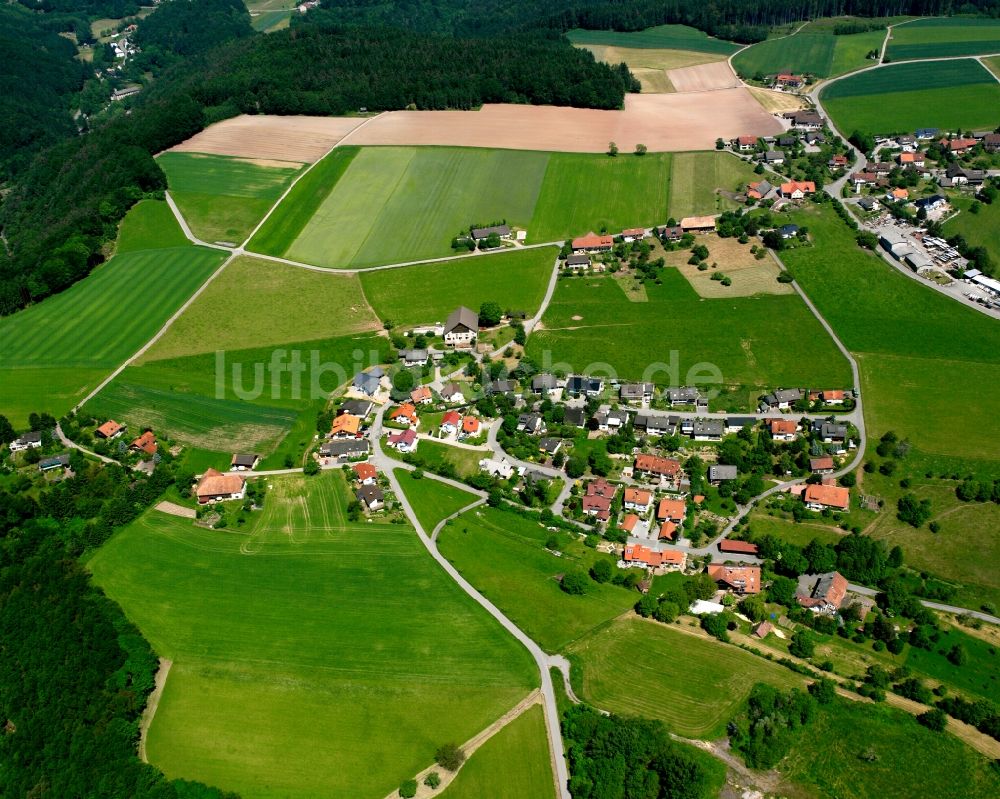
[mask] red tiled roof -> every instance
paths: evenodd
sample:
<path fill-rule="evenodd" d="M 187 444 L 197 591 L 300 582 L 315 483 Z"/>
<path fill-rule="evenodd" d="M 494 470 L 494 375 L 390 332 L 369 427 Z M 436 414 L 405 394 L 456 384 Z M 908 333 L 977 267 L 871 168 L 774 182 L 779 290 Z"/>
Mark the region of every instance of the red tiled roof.
<path fill-rule="evenodd" d="M 602 247 L 609 247 L 613 246 L 613 237 L 609 235 L 598 235 L 590 232 L 584 236 L 573 239 L 572 244 L 572 249 L 596 249 Z"/>
<path fill-rule="evenodd" d="M 443 417 L 441 422 L 442 426 L 451 424 L 453 427 L 457 427 L 461 421 L 461 415 L 456 411 L 452 410 L 447 412 Z"/>
<path fill-rule="evenodd" d="M 630 503 L 638 505 L 649 505 L 652 499 L 652 495 L 650 492 L 639 489 L 631 488 L 625 488 L 624 499 L 625 503 Z"/>
<path fill-rule="evenodd" d="M 680 472 L 681 466 L 679 461 L 647 454 L 640 454 L 636 456 L 635 469 L 641 471 L 659 475 L 674 476 Z"/>
<path fill-rule="evenodd" d="M 769 419 L 770 431 L 772 435 L 779 435 L 792 434 L 796 432 L 798 425 L 796 421 L 791 419 Z"/>
<path fill-rule="evenodd" d="M 245 485 L 245 479 L 239 475 L 225 474 L 210 468 L 203 475 L 196 488 L 196 494 L 199 498 L 234 494 L 242 491 Z"/>
<path fill-rule="evenodd" d="M 420 386 L 411 392 L 411 398 L 412 402 L 416 403 L 432 399 L 432 392 L 428 386 Z"/>
<path fill-rule="evenodd" d="M 659 529 L 658 538 L 661 540 L 673 540 L 677 529 L 677 525 L 669 520 L 662 523 Z"/>
<path fill-rule="evenodd" d="M 820 456 L 816 457 L 810 458 L 810 469 L 813 471 L 824 469 L 834 469 L 834 462 L 832 456 Z"/>
<path fill-rule="evenodd" d="M 727 539 L 723 539 L 718 545 L 719 552 L 758 555 L 758 545 L 743 541 Z"/>
<path fill-rule="evenodd" d="M 598 478 L 588 483 L 586 492 L 588 496 L 598 496 L 612 498 L 616 492 L 617 487 L 603 478 Z"/>
<path fill-rule="evenodd" d="M 388 440 L 390 444 L 395 445 L 402 443 L 405 444 L 412 444 L 416 439 L 416 432 L 411 429 L 390 433 Z"/>
<path fill-rule="evenodd" d="M 657 519 L 662 520 L 668 519 L 677 520 L 683 520 L 686 514 L 686 504 L 684 500 L 674 499 L 662 499 L 658 505 L 657 514 Z"/>
<path fill-rule="evenodd" d="M 630 544 L 625 546 L 623 557 L 624 562 L 638 562 L 655 567 L 666 564 L 679 565 L 684 562 L 685 553 L 674 550 L 668 550 L 660 552 L 651 549 L 640 544 Z"/>
<path fill-rule="evenodd" d="M 117 434 L 122 429 L 122 425 L 113 420 L 108 420 L 97 428 L 95 432 L 105 437 L 109 438 Z"/>
<path fill-rule="evenodd" d="M 359 431 L 361 422 L 360 418 L 349 413 L 345 413 L 334 418 L 331 428 L 331 435 L 335 436 L 340 434 L 351 435 L 356 435 Z"/>
<path fill-rule="evenodd" d="M 639 520 L 638 516 L 630 513 L 625 516 L 620 526 L 623 531 L 628 532 L 632 532 Z"/>
<path fill-rule="evenodd" d="M 850 496 L 847 488 L 837 486 L 815 485 L 807 485 L 804 495 L 805 503 L 814 503 L 843 510 L 847 510 L 850 506 Z"/>
<path fill-rule="evenodd" d="M 465 416 L 462 422 L 463 432 L 468 433 L 474 433 L 478 431 L 480 424 L 478 418 L 471 416 Z"/>
<path fill-rule="evenodd" d="M 641 228 L 632 228 L 630 229 L 626 229 L 621 232 L 623 236 L 645 236 L 645 229 Z"/>
<path fill-rule="evenodd" d="M 812 181 L 792 181 L 781 184 L 780 190 L 783 195 L 789 195 L 798 189 L 804 193 L 815 193 L 815 183 Z"/>
<path fill-rule="evenodd" d="M 731 566 L 723 564 L 711 564 L 708 568 L 708 575 L 717 582 L 721 582 L 744 593 L 755 594 L 760 592 L 760 582 L 761 570 L 759 566 Z"/>
<path fill-rule="evenodd" d="M 363 481 L 377 477 L 377 470 L 371 463 L 359 463 L 353 465 L 352 468 L 355 472 L 359 481 Z"/>
<path fill-rule="evenodd" d="M 133 449 L 142 451 L 150 455 L 156 454 L 158 448 L 155 437 L 152 431 L 145 431 L 141 436 L 132 441 L 131 446 Z"/>
<path fill-rule="evenodd" d="M 404 403 L 395 408 L 390 414 L 390 419 L 394 420 L 400 417 L 408 419 L 411 423 L 417 420 L 416 409 L 411 403 Z"/>
<path fill-rule="evenodd" d="M 758 137 L 753 135 L 744 135 L 737 138 L 738 144 L 743 145 L 754 145 L 758 142 Z"/>

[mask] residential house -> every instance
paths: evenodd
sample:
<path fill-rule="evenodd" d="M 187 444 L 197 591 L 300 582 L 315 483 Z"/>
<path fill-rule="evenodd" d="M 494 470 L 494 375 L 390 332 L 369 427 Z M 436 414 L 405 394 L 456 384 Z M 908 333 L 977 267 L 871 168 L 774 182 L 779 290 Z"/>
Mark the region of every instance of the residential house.
<path fill-rule="evenodd" d="M 516 429 L 532 435 L 540 434 L 545 428 L 545 424 L 541 415 L 537 413 L 523 413 L 518 416 Z"/>
<path fill-rule="evenodd" d="M 367 486 L 376 484 L 377 478 L 377 470 L 375 466 L 369 463 L 357 463 L 352 466 L 356 478 L 361 485 Z"/>
<path fill-rule="evenodd" d="M 781 88 L 797 89 L 802 87 L 805 82 L 805 78 L 789 73 L 783 73 L 775 76 L 774 85 Z"/>
<path fill-rule="evenodd" d="M 638 516 L 632 513 L 624 515 L 624 516 L 619 526 L 622 531 L 626 532 L 627 535 L 632 535 L 638 522 L 640 521 Z"/>
<path fill-rule="evenodd" d="M 598 495 L 593 495 L 589 493 L 582 498 L 582 509 L 584 514 L 595 518 L 601 522 L 608 522 L 610 515 L 611 499 L 607 497 Z"/>
<path fill-rule="evenodd" d="M 955 154 L 960 154 L 965 152 L 975 146 L 979 142 L 974 138 L 963 138 L 946 139 L 941 138 L 938 143 L 947 150 Z"/>
<path fill-rule="evenodd" d="M 669 520 L 665 520 L 661 522 L 657 535 L 658 540 L 672 541 L 675 539 L 679 526 L 676 522 Z"/>
<path fill-rule="evenodd" d="M 700 419 L 693 422 L 691 434 L 692 438 L 697 441 L 717 441 L 721 440 L 724 434 L 725 424 L 723 420 L 719 419 L 712 419 L 702 420 Z"/>
<path fill-rule="evenodd" d="M 665 393 L 671 407 L 682 405 L 692 405 L 697 404 L 700 396 L 697 388 L 689 386 L 686 387 L 668 388 Z"/>
<path fill-rule="evenodd" d="M 814 420 L 812 424 L 813 433 L 824 443 L 842 443 L 846 441 L 848 430 L 847 425 L 830 421 L 818 420 Z"/>
<path fill-rule="evenodd" d="M 237 453 L 232 455 L 230 471 L 252 471 L 258 466 L 261 460 L 261 456 L 253 453 Z"/>
<path fill-rule="evenodd" d="M 652 399 L 655 391 L 654 384 L 650 383 L 628 383 L 621 385 L 619 392 L 620 399 L 624 402 L 640 403 L 644 403 L 648 404 Z"/>
<path fill-rule="evenodd" d="M 594 417 L 597 423 L 598 430 L 605 432 L 616 432 L 627 426 L 629 415 L 627 411 L 620 409 L 613 409 L 609 410 L 601 410 L 596 413 Z"/>
<path fill-rule="evenodd" d="M 716 227 L 715 215 L 703 215 L 697 216 L 686 217 L 680 220 L 680 226 L 685 233 L 689 232 L 694 233 L 711 233 L 715 231 Z"/>
<path fill-rule="evenodd" d="M 903 188 L 892 188 L 886 193 L 885 198 L 887 202 L 901 202 L 906 203 L 909 199 L 909 193 L 907 189 Z"/>
<path fill-rule="evenodd" d="M 445 324 L 443 336 L 444 343 L 451 346 L 469 346 L 474 342 L 478 334 L 479 324 L 478 314 L 464 306 L 460 306 L 449 315 Z"/>
<path fill-rule="evenodd" d="M 379 389 L 383 374 L 381 368 L 377 368 L 369 372 L 360 372 L 356 374 L 353 380 L 353 388 L 358 391 L 368 396 L 373 396 Z"/>
<path fill-rule="evenodd" d="M 833 472 L 835 467 L 834 461 L 832 456 L 826 455 L 827 456 L 811 457 L 809 461 L 811 472 L 818 474 L 828 474 Z"/>
<path fill-rule="evenodd" d="M 990 152 L 995 152 L 1000 151 L 1000 133 L 990 133 L 985 135 L 982 142 L 986 150 Z"/>
<path fill-rule="evenodd" d="M 646 230 L 643 228 L 632 228 L 623 230 L 621 234 L 624 242 L 629 243 L 642 240 L 646 235 Z"/>
<path fill-rule="evenodd" d="M 429 354 L 428 349 L 404 349 L 399 352 L 399 357 L 403 362 L 405 367 L 410 367 L 424 364 L 428 360 Z"/>
<path fill-rule="evenodd" d="M 349 413 L 364 419 L 372 412 L 374 405 L 370 400 L 354 399 L 350 399 L 343 402 L 337 410 L 337 414 L 345 413 Z"/>
<path fill-rule="evenodd" d="M 789 199 L 796 200 L 802 199 L 806 196 L 815 193 L 816 190 L 814 181 L 797 181 L 793 180 L 780 185 L 779 192 L 781 196 Z"/>
<path fill-rule="evenodd" d="M 852 174 L 850 180 L 856 192 L 860 192 L 863 187 L 876 185 L 878 181 L 878 176 L 872 172 L 859 172 Z"/>
<path fill-rule="evenodd" d="M 657 482 L 662 486 L 678 490 L 680 485 L 681 465 L 679 461 L 648 454 L 641 453 L 636 456 L 634 467 L 634 471 L 638 477 L 644 477 L 650 481 Z"/>
<path fill-rule="evenodd" d="M 358 500 L 368 512 L 373 512 L 382 509 L 385 504 L 384 494 L 381 488 L 375 485 L 363 485 L 357 493 Z"/>
<path fill-rule="evenodd" d="M 587 485 L 586 494 L 590 496 L 600 496 L 611 500 L 617 492 L 617 486 L 611 483 L 601 476 L 590 481 Z"/>
<path fill-rule="evenodd" d="M 44 459 L 39 461 L 38 466 L 39 470 L 44 473 L 50 472 L 59 469 L 64 469 L 68 468 L 70 461 L 70 456 L 67 452 L 60 455 Z"/>
<path fill-rule="evenodd" d="M 533 376 L 531 386 L 533 392 L 539 394 L 551 394 L 558 391 L 558 380 L 556 376 L 548 373 L 544 373 Z"/>
<path fill-rule="evenodd" d="M 17 452 L 29 449 L 39 449 L 42 445 L 42 433 L 39 431 L 30 431 L 23 434 L 9 444 L 9 448 L 11 452 Z"/>
<path fill-rule="evenodd" d="M 154 433 L 150 430 L 146 430 L 138 437 L 131 442 L 129 449 L 134 452 L 139 452 L 149 456 L 153 456 L 157 453 L 158 447 Z"/>
<path fill-rule="evenodd" d="M 767 198 L 776 189 L 770 182 L 763 180 L 761 181 L 750 182 L 746 193 L 749 198 L 757 200 Z"/>
<path fill-rule="evenodd" d="M 583 395 L 590 397 L 595 397 L 600 395 L 603 391 L 604 387 L 604 383 L 603 379 L 576 375 L 572 375 L 568 378 L 565 391 L 568 394 L 576 396 Z"/>
<path fill-rule="evenodd" d="M 835 614 L 841 607 L 848 592 L 848 580 L 838 572 L 834 571 L 823 574 L 813 575 L 803 575 L 799 577 L 796 595 L 797 602 L 802 606 L 816 613 Z"/>
<path fill-rule="evenodd" d="M 508 479 L 513 475 L 515 470 L 513 465 L 505 458 L 486 458 L 479 461 L 479 465 L 480 469 L 490 475 L 503 479 Z"/>
<path fill-rule="evenodd" d="M 803 497 L 806 506 L 812 510 L 820 511 L 827 509 L 845 511 L 849 510 L 850 504 L 849 489 L 833 485 L 811 484 L 806 486 Z"/>
<path fill-rule="evenodd" d="M 199 505 L 232 500 L 241 500 L 245 498 L 246 481 L 242 476 L 231 474 L 223 474 L 214 469 L 210 468 L 203 474 L 196 487 L 195 492 Z"/>
<path fill-rule="evenodd" d="M 636 417 L 633 424 L 634 428 L 644 432 L 648 435 L 670 435 L 675 434 L 679 418 L 675 416 L 667 416 L 659 414 L 641 413 L 637 413 Z"/>
<path fill-rule="evenodd" d="M 738 476 L 738 468 L 734 465 L 714 464 L 709 467 L 708 472 L 708 480 L 713 485 L 717 485 L 725 481 L 737 480 Z"/>
<path fill-rule="evenodd" d="M 506 240 L 512 238 L 512 232 L 509 225 L 503 224 L 479 228 L 471 228 L 470 233 L 473 240 L 478 242 L 486 239 L 495 234 L 498 238 Z"/>
<path fill-rule="evenodd" d="M 682 227 L 678 225 L 672 226 L 665 225 L 656 227 L 654 230 L 657 236 L 669 242 L 678 242 L 683 236 L 684 232 Z"/>
<path fill-rule="evenodd" d="M 512 380 L 498 379 L 493 381 L 486 386 L 486 393 L 492 395 L 497 395 L 513 397 L 515 392 L 515 384 Z"/>
<path fill-rule="evenodd" d="M 718 542 L 718 549 L 720 553 L 756 556 L 758 555 L 758 549 L 757 545 L 749 542 L 725 538 Z"/>
<path fill-rule="evenodd" d="M 743 135 L 736 138 L 734 142 L 737 149 L 741 151 L 752 151 L 757 147 L 758 141 L 758 137 L 753 135 Z"/>
<path fill-rule="evenodd" d="M 96 437 L 108 440 L 114 439 L 123 434 L 127 429 L 126 425 L 120 424 L 113 420 L 108 420 L 99 426 L 95 431 Z"/>
<path fill-rule="evenodd" d="M 353 414 L 345 413 L 337 416 L 333 419 L 330 432 L 329 437 L 334 438 L 358 437 L 360 431 L 361 419 Z"/>
<path fill-rule="evenodd" d="M 427 405 L 433 403 L 433 395 L 431 389 L 427 386 L 420 386 L 413 390 L 410 395 L 411 403 L 415 405 Z"/>
<path fill-rule="evenodd" d="M 478 418 L 474 416 L 468 415 L 462 418 L 462 437 L 472 437 L 478 435 L 480 428 L 480 422 Z"/>
<path fill-rule="evenodd" d="M 402 453 L 407 453 L 415 451 L 418 445 L 418 438 L 415 430 L 411 428 L 405 430 L 392 432 L 388 435 L 387 446 L 393 448 Z"/>
<path fill-rule="evenodd" d="M 772 437 L 775 440 L 791 441 L 795 439 L 800 428 L 799 422 L 793 419 L 775 418 L 766 420 Z"/>
<path fill-rule="evenodd" d="M 790 120 L 793 127 L 802 130 L 817 130 L 823 127 L 824 121 L 822 117 L 814 110 L 805 109 L 785 113 L 784 117 Z"/>
<path fill-rule="evenodd" d="M 440 424 L 440 431 L 446 435 L 457 433 L 461 424 L 461 414 L 455 410 L 450 410 L 445 413 Z"/>
<path fill-rule="evenodd" d="M 539 440 L 539 450 L 550 457 L 556 456 L 562 444 L 562 439 L 547 437 Z"/>
<path fill-rule="evenodd" d="M 797 237 L 800 228 L 794 224 L 787 224 L 780 227 L 778 231 L 782 239 L 788 240 Z"/>
<path fill-rule="evenodd" d="M 940 133 L 939 128 L 918 128 L 915 133 L 917 140 L 928 140 L 932 139 Z"/>
<path fill-rule="evenodd" d="M 410 427 L 416 428 L 419 424 L 419 418 L 417 415 L 415 406 L 410 403 L 403 403 L 394 408 L 389 415 L 390 420 L 395 423 Z"/>
<path fill-rule="evenodd" d="M 626 488 L 624 494 L 624 509 L 631 510 L 643 514 L 649 511 L 653 500 L 653 496 L 651 492 L 640 489 L 632 488 Z"/>
<path fill-rule="evenodd" d="M 573 270 L 585 270 L 590 268 L 591 262 L 590 254 L 581 253 L 579 254 L 572 254 L 567 257 L 565 263 L 566 267 Z"/>
<path fill-rule="evenodd" d="M 454 382 L 450 382 L 443 387 L 440 393 L 442 400 L 447 404 L 454 404 L 464 402 L 465 398 L 460 386 Z"/>
<path fill-rule="evenodd" d="M 663 498 L 658 504 L 656 515 L 657 521 L 670 521 L 676 524 L 682 524 L 686 516 L 686 502 L 682 499 Z"/>
<path fill-rule="evenodd" d="M 826 143 L 825 135 L 821 132 L 817 130 L 809 130 L 804 134 L 804 138 L 807 145 L 820 146 Z"/>
<path fill-rule="evenodd" d="M 791 408 L 795 403 L 801 400 L 804 396 L 802 390 L 794 388 L 792 389 L 780 389 L 763 397 L 762 404 L 768 408 L 783 410 Z"/>
<path fill-rule="evenodd" d="M 986 170 L 968 168 L 956 163 L 951 163 L 946 170 L 946 177 L 950 178 L 953 186 L 964 185 L 982 185 L 987 176 Z"/>
<path fill-rule="evenodd" d="M 586 408 L 577 406 L 569 406 L 565 408 L 564 417 L 564 424 L 574 426 L 578 428 L 582 428 L 586 425 L 587 417 Z"/>
<path fill-rule="evenodd" d="M 866 171 L 875 174 L 877 178 L 887 178 L 894 168 L 893 164 L 889 162 L 878 162 L 874 163 L 870 162 L 866 165 Z"/>
<path fill-rule="evenodd" d="M 871 197 L 863 197 L 858 200 L 858 206 L 867 212 L 876 212 L 881 210 L 881 205 L 877 198 Z"/>
<path fill-rule="evenodd" d="M 934 211 L 941 208 L 947 204 L 947 199 L 940 195 L 931 195 L 933 196 L 918 199 L 913 203 L 918 210 L 922 209 L 928 212 Z"/>
<path fill-rule="evenodd" d="M 843 405 L 846 400 L 846 392 L 842 390 L 823 390 L 819 392 L 818 398 L 826 405 Z M 812 394 L 810 397 L 812 401 Z"/>
<path fill-rule="evenodd" d="M 777 143 L 779 147 L 794 147 L 798 144 L 799 140 L 797 132 L 793 131 L 785 135 L 779 136 L 777 139 Z"/>
<path fill-rule="evenodd" d="M 324 443 L 320 448 L 319 455 L 324 462 L 345 462 L 351 460 L 368 457 L 371 451 L 370 442 L 365 439 L 349 439 L 345 440 L 335 440 Z"/>
<path fill-rule="evenodd" d="M 832 156 L 828 161 L 828 168 L 832 170 L 843 169 L 849 165 L 849 161 L 847 157 L 841 154 L 837 154 Z"/>
<path fill-rule="evenodd" d="M 627 544 L 624 549 L 622 560 L 619 564 L 620 567 L 637 567 L 656 570 L 660 569 L 683 570 L 686 566 L 686 553 L 675 550 L 669 550 L 658 551 L 640 544 Z"/>
<path fill-rule="evenodd" d="M 723 588 L 744 595 L 761 593 L 761 570 L 759 566 L 753 565 L 733 565 L 712 563 L 708 567 L 707 572 L 712 579 Z"/>
<path fill-rule="evenodd" d="M 769 165 L 773 166 L 782 165 L 785 160 L 785 155 L 782 151 L 776 150 L 770 150 L 763 153 L 761 160 L 762 160 Z"/>
<path fill-rule="evenodd" d="M 571 249 L 574 254 L 600 252 L 608 252 L 612 250 L 614 243 L 613 237 L 609 235 L 600 235 L 590 232 L 583 236 L 573 239 L 571 243 Z"/>
<path fill-rule="evenodd" d="M 898 157 L 898 161 L 900 165 L 906 167 L 906 166 L 922 168 L 925 166 L 925 159 L 923 154 L 918 152 L 902 152 Z"/>

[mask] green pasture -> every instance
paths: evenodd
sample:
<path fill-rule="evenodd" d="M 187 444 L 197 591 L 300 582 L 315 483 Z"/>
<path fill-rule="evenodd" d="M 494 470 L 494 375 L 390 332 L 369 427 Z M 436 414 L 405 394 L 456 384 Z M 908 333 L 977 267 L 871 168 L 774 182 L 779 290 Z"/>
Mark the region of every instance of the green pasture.
<path fill-rule="evenodd" d="M 994 645 L 980 638 L 969 635 L 956 629 L 946 629 L 931 651 L 914 647 L 909 648 L 906 663 L 909 667 L 964 693 L 989 700 L 995 704 L 1000 703 L 1000 653 Z M 946 656 L 953 646 L 959 646 L 966 652 L 967 660 L 960 666 L 955 666 Z"/>
<path fill-rule="evenodd" d="M 924 58 L 933 58 L 975 55 L 1000 54 L 1000 20 L 994 19 L 962 17 L 919 19 L 894 28 L 886 55 L 894 61 Z"/>
<path fill-rule="evenodd" d="M 710 739 L 723 737 L 728 722 L 756 682 L 765 682 L 784 688 L 802 684 L 802 678 L 784 668 L 732 646 L 666 625 L 631 617 L 619 619 L 573 644 L 568 654 L 581 665 L 583 698 L 600 709 L 620 714 L 660 719 L 675 733 L 691 738 Z"/>
<path fill-rule="evenodd" d="M 885 35 L 884 30 L 839 36 L 832 35 L 832 31 L 824 32 L 820 29 L 807 27 L 803 32 L 787 37 L 762 41 L 739 53 L 733 60 L 733 65 L 739 74 L 750 77 L 756 74 L 770 75 L 786 72 L 811 75 L 821 78 L 836 76 L 873 64 L 865 58 L 870 51 L 880 49 Z"/>
<path fill-rule="evenodd" d="M 547 651 L 556 652 L 596 627 L 628 610 L 637 600 L 638 594 L 616 586 L 591 582 L 583 596 L 570 596 L 561 590 L 555 576 L 574 568 L 588 570 L 598 555 L 565 534 L 560 535 L 561 558 L 546 550 L 544 545 L 552 534 L 539 522 L 504 511 L 486 507 L 473 509 L 445 525 L 438 537 L 439 549 L 470 582 Z"/>
<path fill-rule="evenodd" d="M 477 311 L 484 301 L 497 301 L 503 309 L 528 312 L 529 317 L 537 311 L 543 298 L 555 264 L 556 248 L 534 248 L 436 263 L 417 265 L 397 269 L 364 271 L 359 276 L 365 296 L 379 318 L 402 327 L 424 323 L 443 322 L 460 304 Z"/>
<path fill-rule="evenodd" d="M 431 535 L 437 523 L 477 500 L 477 495 L 471 493 L 426 476 L 418 479 L 413 476 L 413 472 L 403 469 L 395 469 L 394 473 L 426 534 Z"/>
<path fill-rule="evenodd" d="M 986 799 L 1000 794 L 1000 776 L 986 759 L 952 735 L 933 732 L 917 723 L 911 715 L 885 705 L 839 700 L 821 707 L 814 720 L 797 737 L 789 755 L 778 766 L 778 770 L 788 781 L 805 790 L 805 795 L 828 798 L 849 796 L 853 799 L 920 799 L 931 796 L 947 799 Z"/>
<path fill-rule="evenodd" d="M 802 547 L 807 545 L 814 539 L 833 545 L 842 539 L 845 533 L 832 526 L 826 524 L 821 521 L 796 523 L 790 520 L 768 515 L 763 511 L 754 511 L 750 517 L 750 528 L 755 535 L 771 535 L 777 538 Z"/>
<path fill-rule="evenodd" d="M 312 477 L 270 478 L 266 507 L 241 529 L 207 530 L 152 509 L 116 535 L 89 561 L 95 580 L 141 629 L 158 653 L 174 663 L 148 739 L 149 760 L 171 777 L 198 779 L 254 799 L 383 796 L 432 761 L 435 749 L 444 741 L 464 741 L 504 714 L 538 684 L 532 659 L 433 564 L 408 526 L 347 522 L 345 510 L 351 493 L 339 471 Z"/>
<path fill-rule="evenodd" d="M 488 223 L 502 219 L 523 226 L 530 220 L 545 170 L 548 155 L 534 152 L 461 148 L 378 147 L 361 149 L 286 252 L 290 258 L 329 267 L 359 267 L 448 256 L 452 239 L 473 223 Z"/>
<path fill-rule="evenodd" d="M 952 204 L 961 211 L 946 222 L 944 228 L 946 235 L 961 234 L 971 246 L 986 246 L 995 264 L 1000 262 L 1000 203 L 986 204 L 980 202 L 978 213 L 971 213 L 970 208 L 973 202 L 972 198 L 965 194 L 951 198 Z"/>
<path fill-rule="evenodd" d="M 376 330 L 381 326 L 366 301 L 358 276 L 315 271 L 245 256 L 232 261 L 141 360 L 145 362 L 223 350 L 236 350 L 336 337 Z"/>
<path fill-rule="evenodd" d="M 219 265 L 225 254 L 201 248 L 181 247 L 154 251 L 149 250 L 117 256 L 72 287 L 22 311 L 0 319 L 0 339 L 5 343 L 0 356 L 0 408 L 15 424 L 22 423 L 31 411 L 46 411 L 58 416 L 69 410 L 110 371 L 136 352 Z"/>
<path fill-rule="evenodd" d="M 575 29 L 568 32 L 565 36 L 575 45 L 606 45 L 629 48 L 690 50 L 728 56 L 738 50 L 740 45 L 711 37 L 699 30 L 685 25 L 662 25 L 635 32 L 601 31 Z"/>
<path fill-rule="evenodd" d="M 476 450 L 453 446 L 449 444 L 425 439 L 420 439 L 415 456 L 422 462 L 422 468 L 437 473 L 444 473 L 462 479 L 480 471 L 478 463 L 482 459 L 491 455 L 487 449 Z"/>
<path fill-rule="evenodd" d="M 116 244 L 116 253 L 120 255 L 126 253 L 144 250 L 168 248 L 190 245 L 166 201 L 146 199 L 139 202 L 130 209 L 120 224 L 118 238 Z"/>
<path fill-rule="evenodd" d="M 750 164 L 730 154 L 713 152 L 673 153 L 670 177 L 670 191 L 667 215 L 679 220 L 686 216 L 715 214 L 736 208 L 738 204 L 719 195 L 716 190 L 735 192 L 745 187 L 746 183 L 757 179 Z"/>
<path fill-rule="evenodd" d="M 286 198 L 274 211 L 249 243 L 249 250 L 280 257 L 284 255 L 342 176 L 359 151 L 358 147 L 344 146 L 334 149 L 322 159 L 314 164 L 296 183 Z"/>
<path fill-rule="evenodd" d="M 868 71 L 841 80 L 824 89 L 821 96 L 824 106 L 840 129 L 848 132 L 856 130 L 871 133 L 887 133 L 912 131 L 919 127 L 938 127 L 946 130 L 991 128 L 1000 123 L 1000 87 L 993 75 L 973 59 L 960 59 L 955 61 L 906 63 Z"/>
<path fill-rule="evenodd" d="M 797 385 L 842 385 L 851 381 L 847 362 L 797 295 L 765 295 L 709 300 L 701 299 L 679 271 L 668 267 L 661 272 L 660 286 L 648 281 L 645 286 L 649 302 L 632 303 L 613 277 L 561 278 L 543 320 L 543 327 L 528 338 L 527 353 L 539 363 L 575 372 L 589 367 L 602 374 L 611 371 L 621 378 L 683 385 L 708 380 L 714 366 L 721 374 L 721 383 L 763 387 Z"/>
<path fill-rule="evenodd" d="M 533 242 L 558 241 L 596 231 L 606 230 L 616 234 L 628 227 L 646 227 L 666 222 L 667 202 L 671 187 L 671 154 L 659 153 L 639 156 L 625 152 L 614 158 L 599 154 L 552 153 L 549 157 L 544 179 L 528 232 L 528 239 Z"/>
<path fill-rule="evenodd" d="M 497 733 L 477 750 L 463 767 L 453 782 L 441 795 L 445 799 L 551 799 L 555 793 L 542 705 L 535 705 Z"/>
<path fill-rule="evenodd" d="M 249 159 L 194 153 L 167 152 L 160 155 L 157 160 L 167 177 L 170 193 L 195 235 L 208 242 L 222 241 L 236 243 L 242 242 L 280 196 L 299 170 L 298 165 L 280 166 L 262 166 Z"/>

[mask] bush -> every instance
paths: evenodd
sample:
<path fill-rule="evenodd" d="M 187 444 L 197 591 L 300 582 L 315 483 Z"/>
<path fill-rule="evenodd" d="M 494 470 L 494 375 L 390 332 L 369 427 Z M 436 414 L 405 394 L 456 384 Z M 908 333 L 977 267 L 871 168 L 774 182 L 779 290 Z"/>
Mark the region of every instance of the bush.
<path fill-rule="evenodd" d="M 440 747 L 435 754 L 435 760 L 439 765 L 448 770 L 453 772 L 458 770 L 464 762 L 466 757 L 462 748 L 453 743 L 448 743 Z"/>
<path fill-rule="evenodd" d="M 932 708 L 926 712 L 917 716 L 918 723 L 936 732 L 943 732 L 947 725 L 947 715 L 941 710 L 937 708 Z"/>
<path fill-rule="evenodd" d="M 586 592 L 588 579 L 585 574 L 579 570 L 575 570 L 564 574 L 560 586 L 563 591 L 571 595 L 581 595 Z"/>
<path fill-rule="evenodd" d="M 440 775 L 436 772 L 432 772 L 427 775 L 424 781 L 424 785 L 432 789 L 436 789 L 440 785 L 441 781 Z"/>
<path fill-rule="evenodd" d="M 833 702 L 836 695 L 836 684 L 831 679 L 824 678 L 812 683 L 808 687 L 808 691 L 816 700 L 820 704 L 829 704 Z"/>
<path fill-rule="evenodd" d="M 418 787 L 416 780 L 411 779 L 404 782 L 399 789 L 399 796 L 405 799 L 411 799 L 416 796 L 416 794 Z"/>

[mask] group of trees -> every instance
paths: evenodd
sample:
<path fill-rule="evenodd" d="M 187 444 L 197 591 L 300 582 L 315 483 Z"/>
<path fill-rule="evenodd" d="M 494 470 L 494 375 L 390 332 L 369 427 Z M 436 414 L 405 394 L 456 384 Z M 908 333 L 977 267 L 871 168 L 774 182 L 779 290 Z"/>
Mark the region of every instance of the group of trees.
<path fill-rule="evenodd" d="M 729 738 L 731 747 L 742 755 L 748 766 L 759 769 L 769 769 L 777 765 L 790 749 L 798 732 L 813 719 L 816 711 L 816 701 L 810 694 L 794 689 L 784 693 L 770 685 L 757 683 L 752 689 L 744 708 L 728 725 Z"/>

